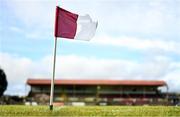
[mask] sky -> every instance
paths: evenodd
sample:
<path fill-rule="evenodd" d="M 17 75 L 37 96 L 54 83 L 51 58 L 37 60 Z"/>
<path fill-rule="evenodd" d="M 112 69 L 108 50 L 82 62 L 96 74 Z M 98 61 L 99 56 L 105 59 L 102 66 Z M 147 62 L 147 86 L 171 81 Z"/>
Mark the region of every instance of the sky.
<path fill-rule="evenodd" d="M 58 4 L 56 0 L 0 0 L 0 67 L 5 71 L 9 85 L 5 93 L 9 95 L 27 95 L 29 88 L 26 83 L 28 78 L 33 78 L 37 79 L 42 78 L 51 79 L 52 74 L 54 39 L 54 29 L 55 7 L 57 4 L 63 8 L 77 14 L 82 15 L 89 14 L 94 21 L 98 21 L 98 27 L 95 35 L 89 42 L 85 41 L 77 41 L 68 39 L 58 38 L 56 69 L 56 79 L 94 79 L 139 80 L 164 80 L 168 84 L 170 92 L 180 92 L 180 0 L 63 0 L 58 0 Z"/>

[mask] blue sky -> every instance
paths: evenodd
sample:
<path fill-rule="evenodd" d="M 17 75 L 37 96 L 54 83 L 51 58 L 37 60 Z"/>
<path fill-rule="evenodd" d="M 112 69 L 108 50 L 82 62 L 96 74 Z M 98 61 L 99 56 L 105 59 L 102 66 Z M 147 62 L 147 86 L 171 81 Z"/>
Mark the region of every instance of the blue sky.
<path fill-rule="evenodd" d="M 59 1 L 58 4 L 62 7 L 77 14 L 82 15 L 89 14 L 93 20 L 98 20 L 98 27 L 95 35 L 90 42 L 75 41 L 66 39 L 58 39 L 57 58 L 57 72 L 56 77 L 66 79 L 121 79 L 165 80 L 168 84 L 171 91 L 180 92 L 179 84 L 180 86 L 180 0 L 90 0 L 67 0 L 65 1 Z M 5 94 L 15 94 L 24 95 L 27 91 L 25 84 L 27 78 L 51 78 L 52 74 L 52 59 L 54 39 L 54 20 L 56 1 L 54 0 L 0 0 L 0 65 L 5 71 L 7 75 L 9 83 L 9 87 Z"/>

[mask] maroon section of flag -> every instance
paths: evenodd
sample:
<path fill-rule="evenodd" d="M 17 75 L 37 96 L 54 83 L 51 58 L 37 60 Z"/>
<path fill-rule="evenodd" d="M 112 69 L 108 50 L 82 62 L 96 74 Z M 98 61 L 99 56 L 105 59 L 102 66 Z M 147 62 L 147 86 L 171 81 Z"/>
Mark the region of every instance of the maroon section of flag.
<path fill-rule="evenodd" d="M 77 23 L 78 15 L 70 12 L 57 6 L 56 9 L 55 25 L 55 37 L 69 38 L 72 39 L 74 38 L 76 33 L 77 27 Z"/>

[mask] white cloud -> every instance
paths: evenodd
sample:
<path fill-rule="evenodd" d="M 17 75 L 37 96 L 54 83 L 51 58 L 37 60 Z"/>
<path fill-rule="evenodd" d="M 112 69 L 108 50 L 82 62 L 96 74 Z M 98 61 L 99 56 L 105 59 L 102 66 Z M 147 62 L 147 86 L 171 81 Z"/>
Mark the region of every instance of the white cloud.
<path fill-rule="evenodd" d="M 125 47 L 129 49 L 136 49 L 142 51 L 148 50 L 149 51 L 155 51 L 153 50 L 157 51 L 172 52 L 178 54 L 180 54 L 180 43 L 177 42 L 173 40 L 169 41 L 168 40 L 156 39 L 145 39 L 141 38 L 129 37 L 125 36 L 119 37 L 114 38 L 109 36 L 98 36 L 100 37 L 95 37 L 91 42 L 95 44 L 97 43 L 98 44 L 112 45 L 114 46 Z"/>
<path fill-rule="evenodd" d="M 26 38 L 31 39 L 36 39 L 34 40 L 39 39 L 37 40 L 42 39 L 51 39 L 48 37 L 53 37 L 51 33 L 50 35 L 49 32 L 50 31 L 44 30 L 35 29 L 27 31 L 26 29 L 15 26 L 11 26 L 10 25 L 9 30 L 17 34 L 21 34 L 22 35 Z"/>
<path fill-rule="evenodd" d="M 18 27 L 14 26 L 11 26 L 9 29 L 14 32 L 19 33 L 23 33 L 23 30 Z"/>
<path fill-rule="evenodd" d="M 66 56 L 57 56 L 56 73 L 56 78 L 73 79 L 126 79 L 130 79 L 159 80 L 166 80 L 169 85 L 171 91 L 180 91 L 179 84 L 180 84 L 180 80 L 177 78 L 180 77 L 179 71 L 180 67 L 180 63 L 175 63 L 165 57 L 160 56 L 150 60 L 145 60 L 141 62 L 119 59 L 107 59 L 89 58 L 80 56 L 72 55 Z M 52 74 L 52 56 L 47 56 L 39 60 L 35 61 L 28 58 L 22 57 L 15 55 L 11 55 L 7 53 L 1 53 L 0 56 L 1 66 L 4 70 L 6 72 L 9 83 L 9 87 L 8 88 L 7 93 L 11 93 L 22 94 L 25 89 L 25 83 L 28 78 L 51 78 Z"/>
<path fill-rule="evenodd" d="M 164 79 L 167 83 L 169 87 L 169 91 L 172 92 L 180 92 L 180 87 L 179 89 L 180 83 L 180 77 L 179 79 L 180 75 L 180 67 L 177 68 L 177 69 L 167 74 L 164 78 Z"/>
<path fill-rule="evenodd" d="M 110 34 L 115 33 L 119 35 L 124 34 L 122 33 L 134 34 L 136 33 L 146 35 L 152 35 L 152 34 L 164 36 L 169 35 L 175 35 L 180 36 L 178 32 L 180 19 L 179 16 L 179 10 L 180 2 L 171 1 L 173 2 L 165 1 L 140 1 L 142 0 L 128 1 L 124 0 L 118 1 L 117 0 L 111 1 L 107 0 L 91 1 L 79 1 L 69 0 L 67 1 L 59 2 L 59 5 L 71 11 L 82 15 L 87 13 L 91 15 L 94 19 L 99 21 L 98 32 L 103 33 Z M 10 11 L 12 8 L 12 11 L 18 19 L 25 23 L 29 27 L 35 27 L 40 30 L 41 29 L 48 29 L 49 33 L 53 33 L 55 9 L 56 1 L 54 0 L 48 1 L 50 0 L 28 0 L 24 1 L 20 0 L 13 0 L 7 1 Z"/>
<path fill-rule="evenodd" d="M 53 37 L 54 22 L 55 12 L 55 0 L 50 0 L 52 1 L 46 0 L 25 0 L 27 1 L 19 0 L 13 0 L 9 1 L 6 1 L 8 7 L 4 10 L 6 10 L 10 11 L 11 15 L 13 15 L 14 20 L 17 20 L 17 22 L 21 22 L 21 24 L 17 23 L 17 26 L 11 26 L 10 29 L 12 31 L 23 34 L 26 37 L 24 38 L 37 39 L 48 38 L 51 36 Z M 16 25 L 15 23 L 14 25 Z"/>
<path fill-rule="evenodd" d="M 6 53 L 0 53 L 0 58 L 1 64 L 0 66 L 3 70 L 4 68 L 5 74 L 6 72 L 9 88 L 8 86 L 9 93 L 11 93 L 22 94 L 22 90 L 24 94 L 24 88 L 20 90 L 19 90 L 15 87 L 21 85 L 21 86 L 25 86 L 25 80 L 28 76 L 28 75 L 32 74 L 32 72 L 31 68 L 33 63 L 32 62 L 30 59 L 24 58 L 22 56 L 22 58 L 15 55 L 10 55 Z"/>
<path fill-rule="evenodd" d="M 9 10 L 14 13 L 15 16 L 24 23 L 27 25 L 25 26 L 36 26 L 36 28 L 41 27 L 53 27 L 54 16 L 55 14 L 54 12 L 55 0 L 50 1 L 48 0 L 25 0 L 27 1 L 19 0 L 12 0 L 8 2 L 7 3 L 10 9 Z"/>

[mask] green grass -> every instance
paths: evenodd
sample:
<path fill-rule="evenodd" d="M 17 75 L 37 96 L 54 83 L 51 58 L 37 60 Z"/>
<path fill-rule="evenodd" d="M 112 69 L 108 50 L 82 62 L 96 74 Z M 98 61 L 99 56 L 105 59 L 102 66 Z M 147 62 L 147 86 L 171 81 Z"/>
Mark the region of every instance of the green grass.
<path fill-rule="evenodd" d="M 158 116 L 162 117 L 167 116 L 180 116 L 180 107 L 166 106 L 86 106 L 82 107 L 72 106 L 66 106 L 54 107 L 54 111 L 50 111 L 48 106 L 14 106 L 10 105 L 12 106 L 0 106 L 0 116 L 139 116 Z"/>

